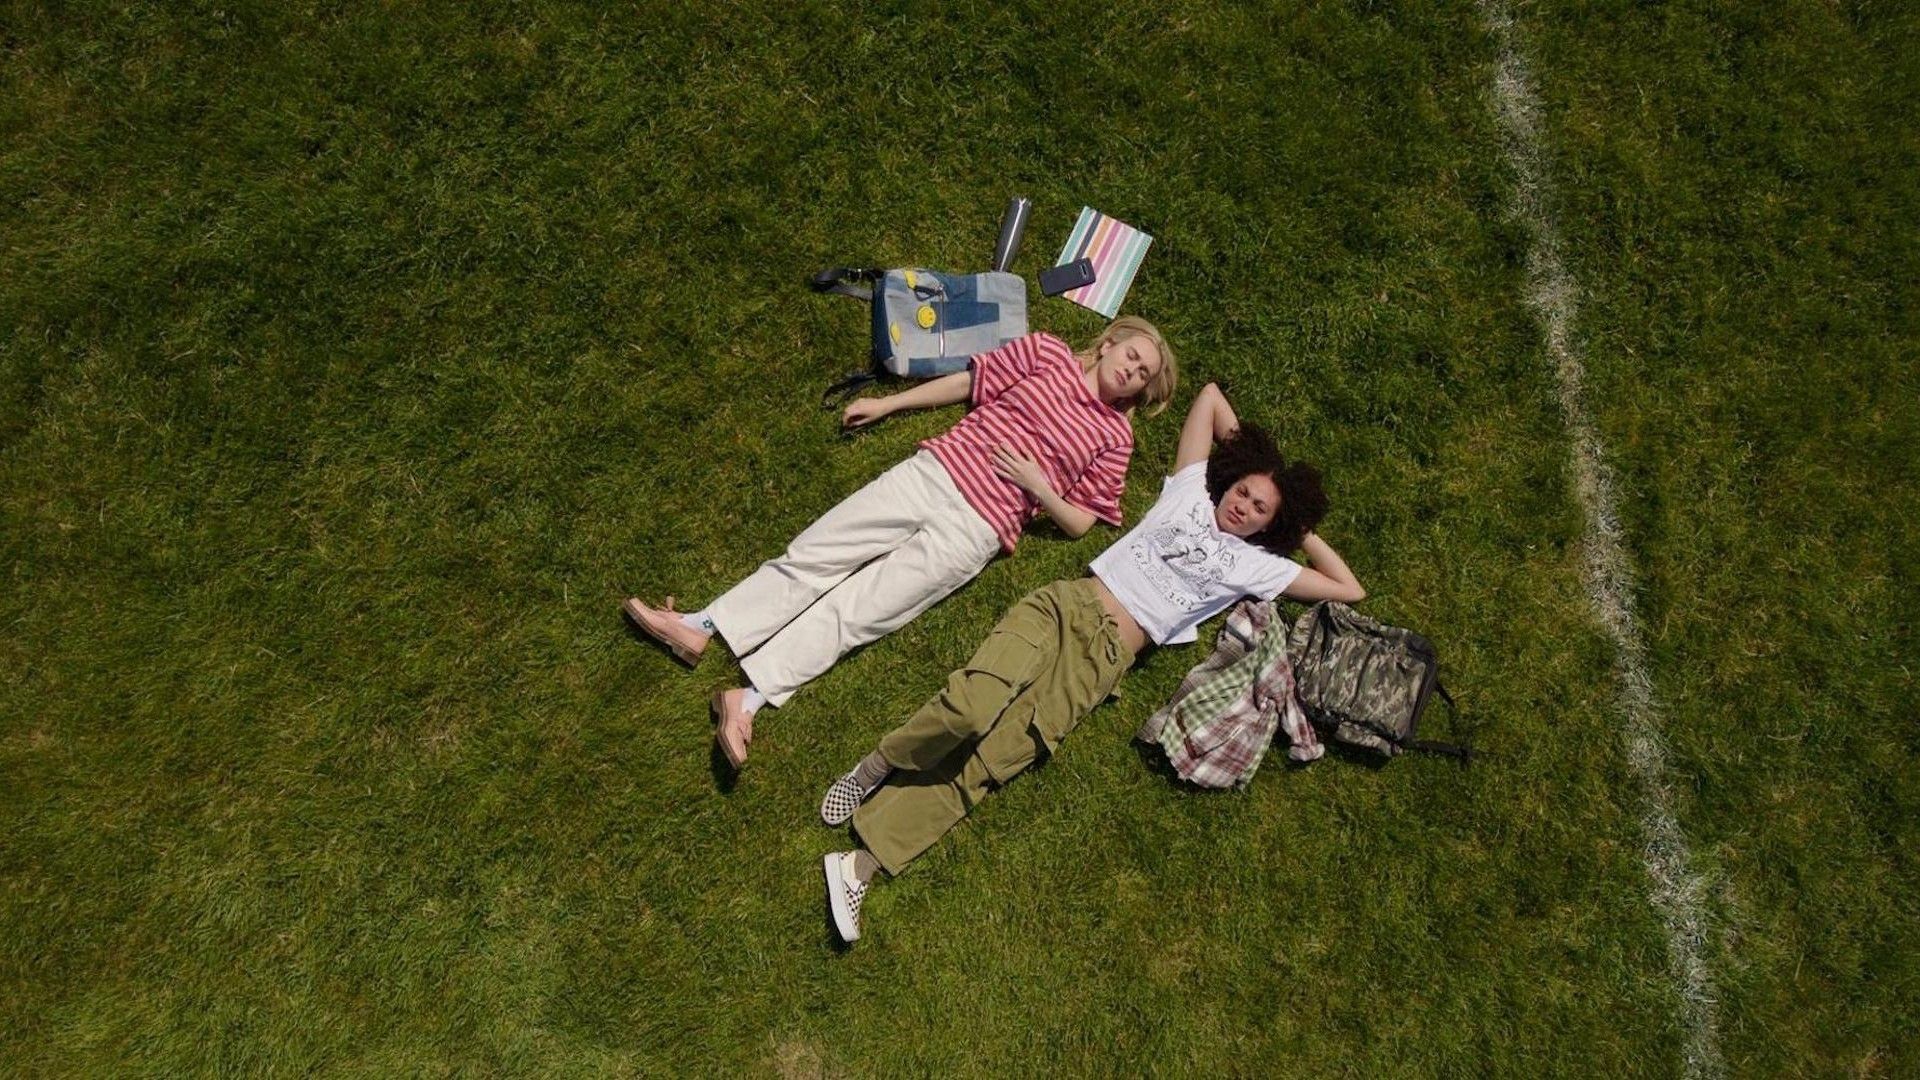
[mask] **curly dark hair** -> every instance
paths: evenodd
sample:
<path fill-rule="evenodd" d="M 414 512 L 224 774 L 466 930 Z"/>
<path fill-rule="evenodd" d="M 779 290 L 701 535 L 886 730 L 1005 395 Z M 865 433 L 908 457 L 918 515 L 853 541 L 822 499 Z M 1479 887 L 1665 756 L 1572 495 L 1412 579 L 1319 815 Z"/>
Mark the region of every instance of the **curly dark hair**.
<path fill-rule="evenodd" d="M 1249 475 L 1266 475 L 1274 482 L 1280 493 L 1280 504 L 1272 522 L 1265 529 L 1246 538 L 1248 542 L 1284 557 L 1296 551 L 1304 538 L 1324 517 L 1330 507 L 1317 468 L 1304 462 L 1287 463 L 1268 431 L 1249 422 L 1214 449 L 1206 468 L 1207 489 L 1215 507 L 1220 504 L 1233 485 Z"/>

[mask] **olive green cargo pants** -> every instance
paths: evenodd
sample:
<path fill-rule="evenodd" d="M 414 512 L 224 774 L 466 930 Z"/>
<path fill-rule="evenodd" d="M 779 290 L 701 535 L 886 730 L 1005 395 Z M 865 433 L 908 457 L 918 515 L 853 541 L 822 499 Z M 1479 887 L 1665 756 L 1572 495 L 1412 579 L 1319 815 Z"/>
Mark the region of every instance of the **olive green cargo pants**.
<path fill-rule="evenodd" d="M 896 874 L 961 820 L 981 799 L 1045 755 L 1108 695 L 1134 659 L 1099 599 L 1095 581 L 1085 578 L 1055 582 L 1032 592 L 1010 609 L 965 666 L 953 672 L 942 690 L 923 705 L 913 717 L 883 738 L 878 749 L 895 771 L 855 813 L 852 824 L 864 846 L 890 874 Z"/>

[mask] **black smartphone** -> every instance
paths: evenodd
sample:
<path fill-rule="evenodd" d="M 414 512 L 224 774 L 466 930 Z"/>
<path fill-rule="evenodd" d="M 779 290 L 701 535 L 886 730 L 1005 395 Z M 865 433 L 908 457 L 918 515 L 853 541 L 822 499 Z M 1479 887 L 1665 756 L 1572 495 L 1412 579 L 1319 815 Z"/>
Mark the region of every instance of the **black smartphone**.
<path fill-rule="evenodd" d="M 1043 295 L 1056 296 L 1067 291 L 1094 284 L 1095 276 L 1090 258 L 1082 258 L 1073 262 L 1052 267 L 1041 272 L 1039 279 Z"/>

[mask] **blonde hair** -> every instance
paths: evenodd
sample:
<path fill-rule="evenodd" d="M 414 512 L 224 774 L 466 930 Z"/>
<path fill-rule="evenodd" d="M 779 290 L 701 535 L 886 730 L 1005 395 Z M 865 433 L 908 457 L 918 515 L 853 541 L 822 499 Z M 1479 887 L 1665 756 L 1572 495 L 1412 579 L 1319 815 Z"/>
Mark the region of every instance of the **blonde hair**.
<path fill-rule="evenodd" d="M 1136 336 L 1145 337 L 1154 345 L 1162 360 L 1162 366 L 1132 400 L 1132 408 L 1146 408 L 1148 416 L 1156 415 L 1165 410 L 1177 389 L 1178 369 L 1175 354 L 1158 328 L 1150 322 L 1140 317 L 1128 315 L 1115 319 L 1090 343 L 1082 357 L 1083 368 L 1097 362 L 1100 348 L 1109 343 Z"/>

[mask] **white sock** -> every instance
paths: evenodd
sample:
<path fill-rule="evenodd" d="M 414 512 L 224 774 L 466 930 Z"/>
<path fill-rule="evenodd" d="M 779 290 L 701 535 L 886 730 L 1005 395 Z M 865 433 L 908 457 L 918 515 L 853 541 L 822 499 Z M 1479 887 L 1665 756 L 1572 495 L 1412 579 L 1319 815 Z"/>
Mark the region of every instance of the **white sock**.
<path fill-rule="evenodd" d="M 685 625 L 698 632 L 711 635 L 717 631 L 714 624 L 704 609 L 700 611 L 680 614 L 680 621 Z"/>
<path fill-rule="evenodd" d="M 756 713 L 766 702 L 766 698 L 755 688 L 751 686 L 745 688 L 742 700 L 742 709 L 750 715 Z"/>

